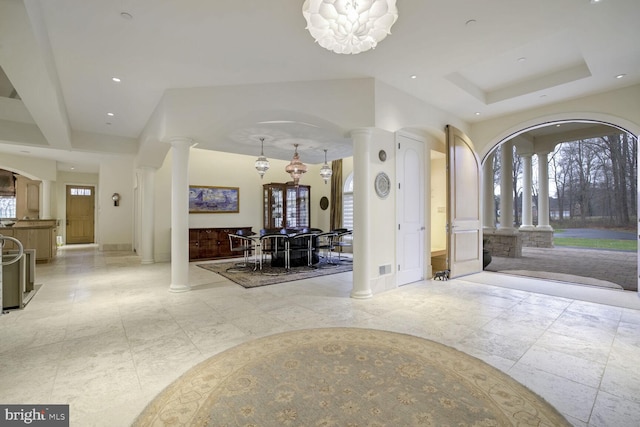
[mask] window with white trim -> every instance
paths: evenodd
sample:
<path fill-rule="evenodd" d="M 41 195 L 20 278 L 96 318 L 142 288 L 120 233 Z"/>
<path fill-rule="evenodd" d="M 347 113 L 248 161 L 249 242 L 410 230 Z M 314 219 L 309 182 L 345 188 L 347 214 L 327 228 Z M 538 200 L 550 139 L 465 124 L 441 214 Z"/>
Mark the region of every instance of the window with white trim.
<path fill-rule="evenodd" d="M 351 173 L 345 181 L 343 188 L 343 201 L 342 224 L 342 228 L 345 228 L 351 230 L 353 229 L 353 173 Z"/>

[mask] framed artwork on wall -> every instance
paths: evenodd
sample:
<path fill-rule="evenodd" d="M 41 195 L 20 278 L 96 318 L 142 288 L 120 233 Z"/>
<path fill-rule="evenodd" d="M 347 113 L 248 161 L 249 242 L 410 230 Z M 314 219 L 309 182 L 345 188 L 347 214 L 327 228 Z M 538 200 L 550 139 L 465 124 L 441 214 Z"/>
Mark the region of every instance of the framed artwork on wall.
<path fill-rule="evenodd" d="M 189 213 L 239 213 L 239 187 L 234 187 L 195 186 L 189 186 Z"/>

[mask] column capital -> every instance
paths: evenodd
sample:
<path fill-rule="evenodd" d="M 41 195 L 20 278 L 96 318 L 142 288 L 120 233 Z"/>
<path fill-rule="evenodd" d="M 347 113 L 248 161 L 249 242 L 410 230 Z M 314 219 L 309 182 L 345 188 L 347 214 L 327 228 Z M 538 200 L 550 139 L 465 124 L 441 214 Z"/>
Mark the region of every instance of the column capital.
<path fill-rule="evenodd" d="M 170 144 L 175 147 L 191 147 L 195 145 L 196 144 L 194 140 L 193 139 L 188 137 L 174 136 L 175 137 L 171 137 L 166 141 Z"/>
<path fill-rule="evenodd" d="M 376 128 L 370 127 L 366 128 L 360 128 L 352 129 L 350 132 L 350 136 L 353 137 L 359 135 L 366 135 L 370 136 L 374 134 Z"/>

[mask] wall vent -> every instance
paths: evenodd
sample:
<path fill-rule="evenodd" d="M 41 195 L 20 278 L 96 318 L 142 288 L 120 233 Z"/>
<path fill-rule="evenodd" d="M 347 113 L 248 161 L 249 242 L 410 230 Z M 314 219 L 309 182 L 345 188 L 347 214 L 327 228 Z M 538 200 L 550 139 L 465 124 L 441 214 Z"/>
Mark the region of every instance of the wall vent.
<path fill-rule="evenodd" d="M 391 265 L 389 264 L 385 265 L 383 265 L 379 266 L 379 275 L 391 274 Z"/>

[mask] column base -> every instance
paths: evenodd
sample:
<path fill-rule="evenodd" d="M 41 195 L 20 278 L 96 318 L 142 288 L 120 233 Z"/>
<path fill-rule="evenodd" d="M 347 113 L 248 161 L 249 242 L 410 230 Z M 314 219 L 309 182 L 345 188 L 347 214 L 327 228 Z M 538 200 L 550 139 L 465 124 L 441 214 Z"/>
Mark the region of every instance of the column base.
<path fill-rule="evenodd" d="M 365 290 L 367 291 L 352 291 L 350 295 L 351 298 L 358 299 L 367 299 L 372 297 L 373 295 L 371 291 L 369 290 Z"/>
<path fill-rule="evenodd" d="M 535 229 L 537 230 L 544 231 L 554 231 L 553 227 L 549 225 L 537 225 Z"/>
<path fill-rule="evenodd" d="M 187 292 L 191 290 L 191 287 L 188 285 L 181 285 L 171 284 L 168 292 L 177 293 Z"/>
<path fill-rule="evenodd" d="M 532 225 L 521 225 L 519 228 L 519 230 L 531 231 L 536 230 L 536 227 Z"/>
<path fill-rule="evenodd" d="M 142 261 L 141 259 L 141 264 L 144 265 L 153 264 L 155 263 L 154 259 L 147 260 L 143 259 Z"/>

